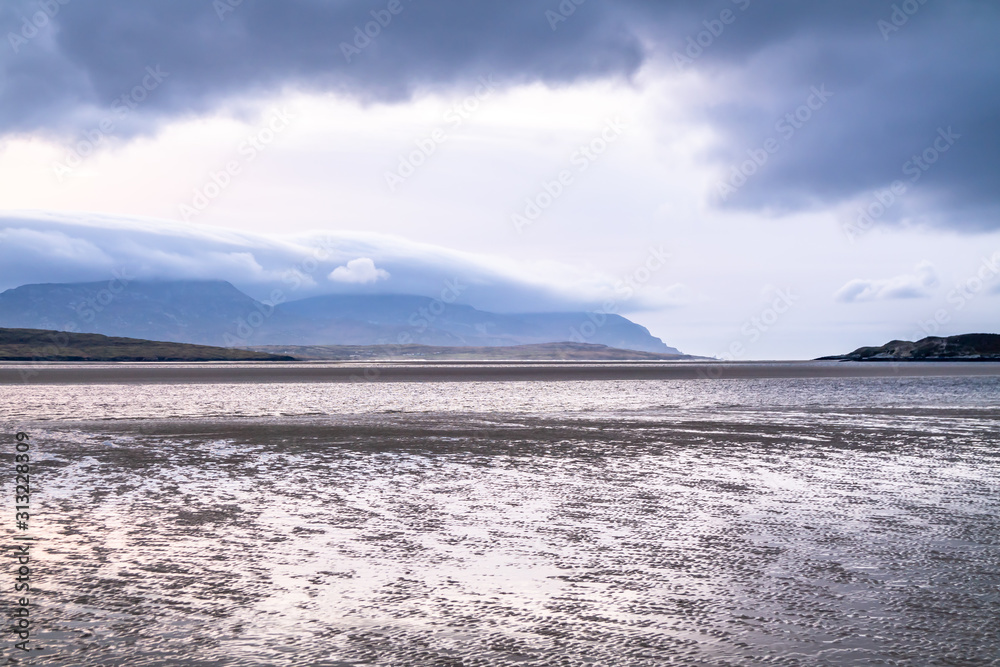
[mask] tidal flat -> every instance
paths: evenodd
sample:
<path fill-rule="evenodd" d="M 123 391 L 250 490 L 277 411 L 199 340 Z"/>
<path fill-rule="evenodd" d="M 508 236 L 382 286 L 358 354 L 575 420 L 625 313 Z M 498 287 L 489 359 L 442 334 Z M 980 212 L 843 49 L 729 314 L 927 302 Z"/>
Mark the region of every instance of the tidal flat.
<path fill-rule="evenodd" d="M 461 382 L 0 385 L 4 429 L 32 435 L 36 623 L 30 664 L 95 665 L 990 665 L 1000 653 L 1000 376 Z"/>

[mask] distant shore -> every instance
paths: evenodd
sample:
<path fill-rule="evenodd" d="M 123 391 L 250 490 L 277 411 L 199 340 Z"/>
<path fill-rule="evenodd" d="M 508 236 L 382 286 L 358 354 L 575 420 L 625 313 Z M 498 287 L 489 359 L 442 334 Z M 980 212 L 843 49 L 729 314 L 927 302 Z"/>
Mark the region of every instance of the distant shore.
<path fill-rule="evenodd" d="M 407 382 L 674 380 L 805 378 L 988 376 L 1000 377 L 1000 364 L 949 362 L 866 363 L 862 362 L 784 361 L 780 362 L 413 362 L 376 363 L 286 362 L 135 363 L 0 363 L 0 384 L 158 384 L 210 383 L 225 384 L 260 383 Z"/>

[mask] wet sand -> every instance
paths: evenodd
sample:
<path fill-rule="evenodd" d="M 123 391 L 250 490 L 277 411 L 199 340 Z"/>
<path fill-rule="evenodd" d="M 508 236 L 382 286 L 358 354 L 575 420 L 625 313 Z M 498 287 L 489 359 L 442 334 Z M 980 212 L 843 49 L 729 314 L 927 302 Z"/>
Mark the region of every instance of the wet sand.
<path fill-rule="evenodd" d="M 39 652 L 31 664 L 100 665 L 397 665 L 457 667 L 520 665 L 616 666 L 697 665 L 989 665 L 1000 652 L 1000 487 L 1000 413 L 943 409 L 937 414 L 895 408 L 754 418 L 687 414 L 669 418 L 530 417 L 518 414 L 392 414 L 270 419 L 105 420 L 28 424 L 35 435 L 38 511 Z"/>
<path fill-rule="evenodd" d="M 259 367 L 171 365 L 55 365 L 68 383 L 0 384 L 0 433 L 31 433 L 31 506 L 34 655 L 22 664 L 92 667 L 118 665 L 499 667 L 503 666 L 816 665 L 990 665 L 1000 651 L 1000 379 L 993 364 L 916 364 L 900 368 L 942 376 L 894 376 L 891 366 L 829 363 L 723 365 L 761 373 L 879 371 L 875 378 L 684 379 L 526 382 L 503 381 L 504 365 L 400 365 L 400 369 L 463 382 L 324 382 L 326 375 L 363 372 L 365 365 L 312 364 Z M 696 372 L 689 363 L 652 369 L 586 364 L 585 372 Z M 11 520 L 0 527 L 8 555 L 16 532 Z M 171 374 L 190 379 L 191 368 L 208 374 L 196 383 L 168 382 Z M 513 367 L 553 379 L 548 364 Z M 0 614 L 10 618 L 12 596 L 0 596 Z M 158 381 L 123 380 L 122 370 Z M 273 381 L 254 384 L 246 379 L 269 373 Z"/>
<path fill-rule="evenodd" d="M 0 384 L 31 384 L 210 383 L 214 384 L 243 383 L 442 382 L 516 381 L 582 381 L 704 379 L 831 378 L 954 377 L 1000 376 L 1000 363 L 980 362 L 803 362 L 635 362 L 631 363 L 611 362 L 478 362 L 314 363 L 151 363 L 0 364 Z"/>

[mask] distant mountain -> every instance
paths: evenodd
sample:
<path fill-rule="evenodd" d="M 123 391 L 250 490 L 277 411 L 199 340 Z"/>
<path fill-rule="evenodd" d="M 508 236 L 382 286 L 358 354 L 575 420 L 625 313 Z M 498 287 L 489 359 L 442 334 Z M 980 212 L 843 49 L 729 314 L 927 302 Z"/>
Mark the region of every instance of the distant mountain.
<path fill-rule="evenodd" d="M 849 354 L 822 358 L 826 360 L 881 361 L 1000 361 L 1000 334 L 966 334 L 948 337 L 928 337 L 915 342 L 894 340 L 880 347 L 862 347 Z"/>
<path fill-rule="evenodd" d="M 292 357 L 253 351 L 116 337 L 45 330 L 0 328 L 0 360 L 5 361 L 240 361 L 293 361 Z"/>
<path fill-rule="evenodd" d="M 667 354 L 681 354 L 678 350 L 667 346 L 645 328 L 617 315 L 591 315 L 582 312 L 566 313 L 497 314 L 479 310 L 467 305 L 447 304 L 431 298 L 408 295 L 327 295 L 281 304 L 276 311 L 288 321 L 299 323 L 308 322 L 316 329 L 308 335 L 315 340 L 336 340 L 337 344 L 360 345 L 409 342 L 417 344 L 447 346 L 506 346 L 568 341 L 601 344 L 611 347 Z M 269 327 L 260 333 L 261 345 L 265 338 L 286 337 L 286 331 L 276 331 L 277 327 Z"/>
<path fill-rule="evenodd" d="M 570 341 L 664 354 L 681 354 L 650 334 L 647 329 L 620 316 L 580 312 L 565 313 L 496 314 L 461 305 L 413 295 L 327 295 L 282 303 L 273 307 L 257 301 L 225 281 L 162 281 L 113 283 L 38 284 L 22 286 L 0 293 L 0 327 L 66 330 L 165 341 L 243 347 L 254 345 L 353 345 L 404 344 L 493 347 Z"/>
<path fill-rule="evenodd" d="M 188 281 L 112 283 L 106 282 L 26 285 L 0 293 L 0 327 L 67 330 L 153 340 L 218 345 L 223 345 L 223 333 L 232 323 L 256 310 L 258 303 L 226 281 Z"/>
<path fill-rule="evenodd" d="M 530 361 L 663 361 L 701 359 L 686 355 L 666 354 L 610 348 L 604 345 L 573 343 L 546 343 L 528 345 L 485 347 L 457 347 L 418 345 L 328 346 L 256 346 L 249 348 L 256 351 L 293 356 L 301 360 L 339 360 L 366 361 L 389 360 Z"/>

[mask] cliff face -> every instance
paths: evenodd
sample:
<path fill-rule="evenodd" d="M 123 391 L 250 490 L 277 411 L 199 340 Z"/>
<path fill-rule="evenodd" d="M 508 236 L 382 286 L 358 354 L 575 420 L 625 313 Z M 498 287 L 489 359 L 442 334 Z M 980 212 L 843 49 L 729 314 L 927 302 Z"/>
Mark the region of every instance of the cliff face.
<path fill-rule="evenodd" d="M 915 342 L 895 340 L 879 347 L 862 347 L 846 355 L 823 358 L 833 360 L 874 361 L 1000 361 L 1000 334 L 966 334 L 949 337 L 928 337 Z"/>

